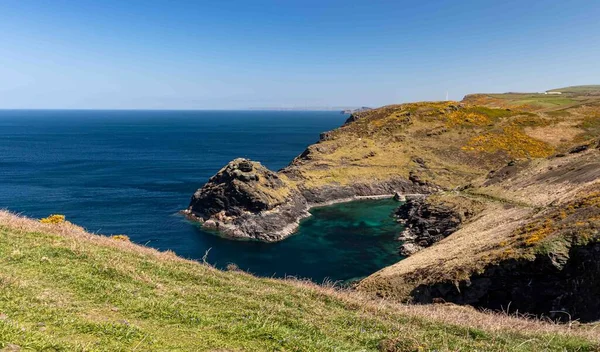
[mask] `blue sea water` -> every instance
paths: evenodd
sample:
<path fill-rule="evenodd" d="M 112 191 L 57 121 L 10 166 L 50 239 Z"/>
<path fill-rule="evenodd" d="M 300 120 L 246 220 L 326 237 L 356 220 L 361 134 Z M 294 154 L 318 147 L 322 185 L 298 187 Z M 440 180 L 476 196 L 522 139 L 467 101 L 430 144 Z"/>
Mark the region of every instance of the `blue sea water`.
<path fill-rule="evenodd" d="M 245 157 L 260 161 L 273 171 L 286 166 L 293 158 L 318 139 L 319 133 L 340 126 L 346 117 L 336 112 L 256 111 L 25 111 L 0 110 L 0 207 L 38 218 L 54 213 L 65 214 L 68 220 L 100 234 L 126 234 L 135 242 L 164 250 L 169 249 L 184 257 L 200 259 L 209 248 L 208 261 L 221 268 L 231 263 L 258 275 L 273 276 L 292 275 L 320 282 L 324 280 L 346 280 L 367 275 L 399 260 L 394 239 L 400 228 L 389 215 L 397 204 L 390 200 L 374 200 L 348 203 L 313 209 L 313 216 L 303 221 L 297 234 L 281 242 L 272 244 L 227 240 L 205 232 L 179 215 L 177 211 L 186 208 L 194 191 L 232 158 Z"/>

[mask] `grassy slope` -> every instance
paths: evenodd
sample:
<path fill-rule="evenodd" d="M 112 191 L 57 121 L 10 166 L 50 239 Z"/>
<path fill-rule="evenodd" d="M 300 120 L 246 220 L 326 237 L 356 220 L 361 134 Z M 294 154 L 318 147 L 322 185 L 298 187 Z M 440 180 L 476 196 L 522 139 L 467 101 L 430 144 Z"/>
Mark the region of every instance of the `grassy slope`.
<path fill-rule="evenodd" d="M 385 350 L 394 351 L 437 350 L 536 351 L 543 350 L 597 351 L 599 339 L 587 330 L 571 330 L 557 326 L 503 316 L 479 313 L 470 309 L 442 305 L 426 306 L 405 306 L 370 300 L 354 293 L 342 292 L 298 281 L 257 278 L 245 273 L 220 271 L 208 266 L 126 242 L 89 234 L 72 224 L 44 224 L 0 211 L 0 348 L 14 344 L 30 350 L 89 350 L 250 351 L 354 351 Z"/>
<path fill-rule="evenodd" d="M 600 85 L 583 85 L 581 86 L 574 86 L 570 87 L 560 88 L 549 90 L 550 91 L 556 91 L 564 93 L 596 93 L 600 92 Z"/>
<path fill-rule="evenodd" d="M 481 104 L 496 108 L 510 108 L 512 112 L 516 106 L 530 113 L 520 119 L 518 134 L 525 134 L 532 140 L 522 144 L 496 134 L 493 140 L 487 137 L 474 144 L 475 150 L 468 149 L 475 160 L 485 160 L 499 156 L 503 167 L 508 166 L 501 154 L 494 154 L 494 150 L 512 153 L 520 167 L 502 180 L 489 184 L 488 171 L 469 180 L 469 188 L 461 192 L 455 191 L 431 197 L 431 201 L 443 201 L 458 193 L 485 201 L 487 208 L 458 231 L 435 245 L 372 275 L 361 283 L 360 289 L 404 300 L 417 285 L 464 280 L 488 266 L 513 258 L 533 258 L 551 248 L 564 250 L 556 245 L 600 240 L 598 233 L 600 226 L 598 194 L 600 183 L 600 151 L 597 147 L 600 135 L 600 91 L 591 95 L 590 86 L 559 96 L 576 102 L 567 102 L 548 110 L 548 101 L 557 96 L 509 93 L 505 94 L 482 94 L 465 97 L 467 104 Z M 558 154 L 580 144 L 590 144 L 590 151 L 557 157 L 545 155 L 547 151 Z M 533 97 L 540 99 L 534 104 L 524 104 Z M 519 149 L 529 153 L 519 155 Z M 499 120 L 496 125 L 507 122 Z M 581 89 L 585 95 L 578 94 Z"/>
<path fill-rule="evenodd" d="M 545 143 L 534 139 L 523 133 L 523 129 L 530 124 L 543 123 L 536 116 L 526 112 L 489 108 L 455 102 L 427 102 L 387 106 L 382 108 L 357 114 L 358 119 L 331 132 L 329 138 L 309 147 L 307 158 L 298 158 L 285 171 L 299 174 L 306 187 L 318 187 L 330 184 L 370 183 L 401 177 L 407 179 L 410 173 L 416 174 L 419 178 L 449 188 L 453 188 L 488 172 L 490 168 L 514 157 L 529 155 L 540 156 L 549 155 L 554 149 Z"/>
<path fill-rule="evenodd" d="M 334 184 L 372 183 L 398 177 L 407 178 L 411 172 L 420 178 L 448 188 L 461 186 L 487 174 L 491 170 L 502 166 L 509 160 L 523 158 L 542 158 L 566 150 L 576 144 L 598 135 L 600 128 L 600 94 L 590 94 L 589 86 L 581 94 L 575 87 L 573 93 L 558 95 L 514 93 L 502 94 L 480 94 L 467 96 L 462 102 L 427 102 L 393 105 L 355 114 L 356 120 L 328 133 L 327 138 L 309 147 L 304 156 L 298 158 L 283 172 L 305 187 L 314 188 Z"/>

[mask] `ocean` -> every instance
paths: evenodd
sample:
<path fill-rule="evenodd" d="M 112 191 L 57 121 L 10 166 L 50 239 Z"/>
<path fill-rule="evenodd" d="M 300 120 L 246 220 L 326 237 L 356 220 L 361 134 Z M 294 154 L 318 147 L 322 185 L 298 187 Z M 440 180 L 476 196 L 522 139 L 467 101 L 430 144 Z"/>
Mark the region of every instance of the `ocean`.
<path fill-rule="evenodd" d="M 244 157 L 259 161 L 272 170 L 283 168 L 310 144 L 316 142 L 320 133 L 340 126 L 347 117 L 338 112 L 316 111 L 180 111 L 0 110 L 0 208 L 37 218 L 63 213 L 68 220 L 98 234 L 126 234 L 134 242 L 164 250 L 169 249 L 186 258 L 200 259 L 208 252 L 207 260 L 221 269 L 233 262 L 241 269 L 263 276 L 294 276 L 320 282 L 325 280 L 342 281 L 365 276 L 400 259 L 395 238 L 401 228 L 389 215 L 397 204 L 390 200 L 372 200 L 333 205 L 312 210 L 313 216 L 303 221 L 297 234 L 281 242 L 272 244 L 227 240 L 206 232 L 180 215 L 177 211 L 186 208 L 194 191 L 231 159 Z"/>

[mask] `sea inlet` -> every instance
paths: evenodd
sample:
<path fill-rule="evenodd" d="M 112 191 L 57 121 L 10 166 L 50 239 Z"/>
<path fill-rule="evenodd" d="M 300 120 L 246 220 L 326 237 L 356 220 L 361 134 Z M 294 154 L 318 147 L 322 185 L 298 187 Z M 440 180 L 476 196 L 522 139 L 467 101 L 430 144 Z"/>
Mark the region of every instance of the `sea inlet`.
<path fill-rule="evenodd" d="M 303 220 L 297 234 L 281 242 L 270 244 L 227 240 L 206 232 L 180 215 L 178 211 L 187 207 L 190 195 L 225 164 L 236 157 L 244 157 L 259 161 L 274 171 L 283 167 L 308 146 L 318 140 L 319 133 L 341 126 L 347 116 L 332 111 L 118 111 L 0 110 L 0 207 L 32 217 L 38 218 L 53 214 L 64 214 L 68 220 L 84 227 L 89 231 L 105 235 L 126 234 L 135 242 L 162 250 L 171 250 L 185 258 L 200 259 L 208 252 L 207 261 L 223 269 L 233 262 L 242 270 L 265 276 L 294 276 L 320 282 L 325 280 L 344 281 L 362 277 L 401 259 L 397 252 L 398 243 L 394 240 L 402 227 L 389 215 L 398 204 L 391 200 L 365 200 L 312 209 L 313 216 Z"/>

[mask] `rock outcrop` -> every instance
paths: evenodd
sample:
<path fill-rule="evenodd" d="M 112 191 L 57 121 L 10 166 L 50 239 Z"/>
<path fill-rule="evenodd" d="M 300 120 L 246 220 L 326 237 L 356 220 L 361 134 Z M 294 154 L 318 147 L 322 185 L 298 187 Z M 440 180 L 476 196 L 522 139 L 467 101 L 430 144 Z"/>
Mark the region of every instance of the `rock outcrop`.
<path fill-rule="evenodd" d="M 399 207 L 395 214 L 399 222 L 405 224 L 405 228 L 398 238 L 402 243 L 399 250 L 400 254 L 404 256 L 409 256 L 425 248 L 430 246 L 455 232 L 460 226 L 463 223 L 474 216 L 483 209 L 483 204 L 479 201 L 460 196 L 446 197 L 428 197 L 424 196 L 410 196 L 406 197 L 406 202 Z"/>
<path fill-rule="evenodd" d="M 559 257 L 548 255 L 539 255 L 532 259 L 510 259 L 494 265 L 489 265 L 480 273 L 474 275 L 468 279 L 455 282 L 441 282 L 430 285 L 420 285 L 411 292 L 413 302 L 422 304 L 440 301 L 470 305 L 503 312 L 525 312 L 539 316 L 549 317 L 554 320 L 568 322 L 576 319 L 582 322 L 592 322 L 600 319 L 600 260 L 600 243 L 593 243 L 585 245 L 575 245 L 569 248 Z"/>
<path fill-rule="evenodd" d="M 458 193 L 452 192 L 436 194 L 427 198 L 411 200 L 401 208 L 401 215 L 407 220 L 408 250 L 418 246 L 409 257 L 368 277 L 359 283 L 358 289 L 378 296 L 401 301 L 421 303 L 446 302 L 472 305 L 481 308 L 533 314 L 563 321 L 572 320 L 591 321 L 600 319 L 599 307 L 600 255 L 600 150 L 582 147 L 578 152 L 555 156 L 542 160 L 511 163 L 477 182 L 473 186 Z"/>
<path fill-rule="evenodd" d="M 395 193 L 429 192 L 431 188 L 401 178 L 367 184 L 363 183 L 348 185 L 327 185 L 316 188 L 308 188 L 290 181 L 285 169 L 279 172 L 273 172 L 257 162 L 240 158 L 230 162 L 215 175 L 201 188 L 195 192 L 188 207 L 184 212 L 190 219 L 202 223 L 204 228 L 215 231 L 224 236 L 234 239 L 248 239 L 269 242 L 279 241 L 293 234 L 302 218 L 309 216 L 309 209 L 314 206 L 374 197 L 391 197 Z"/>
<path fill-rule="evenodd" d="M 222 212 L 224 216 L 240 216 L 244 211 L 257 212 L 271 210 L 285 201 L 289 195 L 286 186 L 277 174 L 267 169 L 259 163 L 240 158 L 232 161 L 223 168 L 215 175 L 209 179 L 207 183 L 193 195 L 189 208 L 196 214 L 207 218 Z"/>
<path fill-rule="evenodd" d="M 194 194 L 188 208 L 185 212 L 189 217 L 202 223 L 205 228 L 217 231 L 224 236 L 239 239 L 252 239 L 270 242 L 281 240 L 293 233 L 295 226 L 300 219 L 309 215 L 307 203 L 297 190 L 293 189 L 276 173 L 256 162 L 240 158 L 232 161 L 209 179 L 207 183 Z"/>

